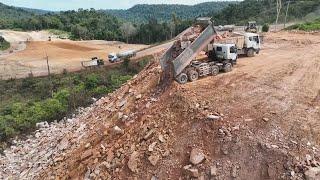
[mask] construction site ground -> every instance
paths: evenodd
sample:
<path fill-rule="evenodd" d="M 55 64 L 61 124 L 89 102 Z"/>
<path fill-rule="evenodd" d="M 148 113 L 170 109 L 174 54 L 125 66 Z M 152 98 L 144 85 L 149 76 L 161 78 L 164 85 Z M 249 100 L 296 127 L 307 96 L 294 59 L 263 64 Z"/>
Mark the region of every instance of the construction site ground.
<path fill-rule="evenodd" d="M 107 57 L 109 53 L 116 53 L 128 50 L 140 50 L 148 47 L 147 45 L 127 44 L 115 41 L 100 41 L 96 40 L 90 41 L 75 41 L 58 39 L 56 36 L 51 34 L 46 31 L 32 32 L 20 32 L 8 30 L 1 30 L 0 33 L 5 39 L 11 43 L 11 47 L 8 51 L 0 52 L 0 75 L 1 79 L 20 78 L 26 77 L 31 73 L 35 76 L 45 76 L 48 74 L 46 56 L 48 56 L 50 69 L 52 73 L 61 73 L 65 70 L 70 72 L 77 71 L 82 69 L 81 62 L 91 60 L 92 57 L 97 57 L 105 60 L 106 65 L 110 65 Z M 52 37 L 52 42 L 48 41 L 48 36 Z"/>
<path fill-rule="evenodd" d="M 195 82 L 180 85 L 175 82 L 168 86 L 159 86 L 161 70 L 157 61 L 151 64 L 143 71 L 115 92 L 99 100 L 92 106 L 81 110 L 81 113 L 72 119 L 65 120 L 41 128 L 26 140 L 17 140 L 11 148 L 6 150 L 0 158 L 0 177 L 8 177 L 34 179 L 170 179 L 301 179 L 319 176 L 311 174 L 319 171 L 320 117 L 320 33 L 279 32 L 265 34 L 263 46 L 260 54 L 251 58 L 241 57 L 232 72 L 202 78 Z"/>

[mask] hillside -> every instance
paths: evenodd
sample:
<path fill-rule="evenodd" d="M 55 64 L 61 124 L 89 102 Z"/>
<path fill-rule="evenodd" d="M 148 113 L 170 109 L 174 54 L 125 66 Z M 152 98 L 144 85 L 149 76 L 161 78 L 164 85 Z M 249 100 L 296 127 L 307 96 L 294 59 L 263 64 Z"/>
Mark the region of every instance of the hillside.
<path fill-rule="evenodd" d="M 107 13 L 115 16 L 119 18 L 133 22 L 147 22 L 151 18 L 155 18 L 159 21 L 167 21 L 171 20 L 172 14 L 175 13 L 177 17 L 184 20 L 188 19 L 192 19 L 196 17 L 208 14 L 210 12 L 218 12 L 230 4 L 235 4 L 238 2 L 232 1 L 219 1 L 217 2 L 209 2 L 197 4 L 192 6 L 175 4 L 173 5 L 163 4 L 155 5 L 157 4 L 150 5 L 146 4 L 136 5 L 131 8 L 127 10 L 103 10 Z"/>
<path fill-rule="evenodd" d="M 17 7 L 11 6 L 6 5 L 0 2 L 0 20 L 8 20 L 22 18 L 30 17 L 35 14 L 34 13 Z"/>
<path fill-rule="evenodd" d="M 274 23 L 276 19 L 276 5 L 275 1 L 265 0 L 258 1 L 254 0 L 246 0 L 236 4 L 232 4 L 227 7 L 218 13 L 213 11 L 213 12 L 208 14 L 208 16 L 212 16 L 218 24 L 234 24 L 243 25 L 249 20 L 255 20 L 259 23 Z M 290 0 L 290 5 L 288 11 L 288 16 L 287 20 L 289 21 L 300 20 L 304 18 L 308 15 L 312 14 L 320 8 L 320 0 L 305 1 L 303 0 L 294 1 Z M 285 14 L 287 6 L 288 0 L 283 0 L 282 3 L 283 4 L 279 18 L 279 22 L 285 22 Z"/>
<path fill-rule="evenodd" d="M 36 15 L 42 15 L 50 12 L 48 11 L 43 10 L 26 8 L 10 6 L 4 4 L 0 2 L 0 29 L 3 29 L 8 27 L 13 26 L 14 23 L 22 19 L 30 18 L 35 16 Z"/>
<path fill-rule="evenodd" d="M 319 144 L 320 136 L 319 132 L 320 100 L 319 51 L 309 51 L 320 48 L 320 34 L 307 34 L 287 32 L 267 33 L 264 42 L 264 48 L 258 56 L 250 58 L 245 57 L 240 60 L 234 71 L 204 78 L 182 85 L 173 83 L 164 90 L 159 82 L 161 71 L 157 60 L 150 64 L 136 76 L 116 91 L 99 100 L 89 107 L 79 109 L 79 114 L 71 118 L 49 124 L 39 124 L 39 130 L 22 140 L 16 140 L 12 146 L 0 155 L 0 179 L 144 179 L 246 179 L 252 180 L 269 179 L 319 179 L 320 161 Z"/>

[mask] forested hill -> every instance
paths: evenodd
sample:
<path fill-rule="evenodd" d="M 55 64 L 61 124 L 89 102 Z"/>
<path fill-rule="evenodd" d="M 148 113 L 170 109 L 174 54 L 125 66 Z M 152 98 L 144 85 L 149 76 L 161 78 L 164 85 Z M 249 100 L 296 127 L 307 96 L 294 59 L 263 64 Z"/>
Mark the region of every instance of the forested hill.
<path fill-rule="evenodd" d="M 51 11 L 36 9 L 20 7 L 10 6 L 4 4 L 0 2 L 0 15 L 1 19 L 8 19 L 10 20 L 19 18 L 23 18 L 30 17 L 34 15 L 38 15 L 45 14 L 51 12 Z"/>
<path fill-rule="evenodd" d="M 232 4 L 227 7 L 219 12 L 213 12 L 206 15 L 208 16 L 212 16 L 217 24 L 233 24 L 244 25 L 247 21 L 252 20 L 256 20 L 259 24 L 266 23 L 274 23 L 276 20 L 276 0 L 245 0 L 237 4 Z M 307 15 L 314 16 L 313 18 L 319 17 L 319 14 L 313 12 L 319 11 L 320 7 L 320 0 L 282 0 L 282 6 L 278 22 L 280 23 L 284 22 L 288 3 L 290 2 L 288 12 L 287 20 L 289 21 L 300 20 L 304 19 Z"/>
<path fill-rule="evenodd" d="M 34 15 L 34 12 L 32 12 L 25 10 L 25 9 L 12 6 L 9 6 L 4 4 L 0 2 L 0 20 L 8 20 L 26 18 L 30 17 Z"/>
<path fill-rule="evenodd" d="M 121 19 L 137 23 L 146 22 L 151 18 L 155 18 L 159 21 L 170 21 L 174 12 L 177 16 L 177 17 L 183 20 L 190 19 L 200 16 L 205 15 L 211 12 L 219 12 L 230 4 L 236 4 L 239 2 L 233 1 L 215 1 L 211 2 L 207 2 L 198 4 L 191 6 L 187 5 L 169 4 L 150 5 L 146 4 L 136 5 L 131 8 L 127 10 L 102 10 L 107 13 L 115 16 Z"/>

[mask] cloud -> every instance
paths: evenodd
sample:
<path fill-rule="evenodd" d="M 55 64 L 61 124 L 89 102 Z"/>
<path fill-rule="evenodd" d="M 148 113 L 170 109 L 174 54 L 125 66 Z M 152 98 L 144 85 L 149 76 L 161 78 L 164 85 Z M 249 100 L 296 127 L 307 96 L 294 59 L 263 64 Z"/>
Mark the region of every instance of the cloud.
<path fill-rule="evenodd" d="M 184 4 L 191 5 L 204 2 L 210 1 L 208 0 L 0 0 L 2 3 L 15 6 L 32 8 L 58 11 L 59 10 L 69 10 L 81 8 L 87 9 L 91 8 L 100 9 L 126 9 L 131 7 L 137 4 Z"/>

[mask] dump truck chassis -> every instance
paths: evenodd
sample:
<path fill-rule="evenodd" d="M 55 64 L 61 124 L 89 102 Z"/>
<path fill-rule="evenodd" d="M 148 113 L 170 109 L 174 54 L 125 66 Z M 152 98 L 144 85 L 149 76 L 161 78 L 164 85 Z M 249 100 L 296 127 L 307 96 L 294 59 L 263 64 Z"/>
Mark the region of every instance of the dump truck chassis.
<path fill-rule="evenodd" d="M 190 81 L 192 82 L 198 80 L 199 76 L 200 77 L 211 75 L 214 76 L 218 75 L 220 71 L 228 72 L 232 71 L 233 63 L 228 60 L 221 62 L 213 62 L 215 61 L 209 62 L 201 62 L 195 61 L 191 63 L 188 67 L 184 69 L 182 73 L 181 73 L 176 77 L 176 81 L 181 84 L 184 84 Z"/>

